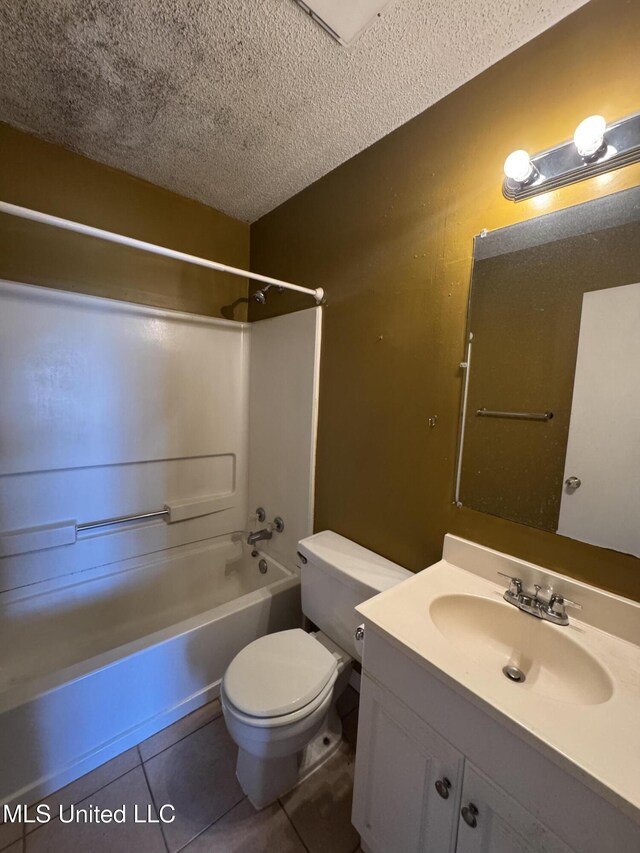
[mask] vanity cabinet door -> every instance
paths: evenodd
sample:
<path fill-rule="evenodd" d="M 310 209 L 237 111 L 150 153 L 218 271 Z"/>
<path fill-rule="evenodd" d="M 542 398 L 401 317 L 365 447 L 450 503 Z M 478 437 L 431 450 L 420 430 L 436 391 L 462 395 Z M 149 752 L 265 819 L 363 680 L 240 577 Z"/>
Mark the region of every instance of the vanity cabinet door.
<path fill-rule="evenodd" d="M 353 822 L 361 835 L 365 849 L 377 853 L 454 853 L 463 769 L 463 756 L 391 694 L 363 675 L 361 686 L 358 748 L 356 752 Z"/>
<path fill-rule="evenodd" d="M 456 853 L 575 853 L 529 812 L 481 773 L 467 761 L 465 768 L 464 780 L 459 817 L 458 839 Z"/>

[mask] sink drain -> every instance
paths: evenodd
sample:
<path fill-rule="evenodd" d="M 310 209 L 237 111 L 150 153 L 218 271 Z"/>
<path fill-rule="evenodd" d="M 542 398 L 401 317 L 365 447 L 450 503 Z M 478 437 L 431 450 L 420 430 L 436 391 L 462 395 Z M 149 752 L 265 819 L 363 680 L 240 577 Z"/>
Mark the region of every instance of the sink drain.
<path fill-rule="evenodd" d="M 509 664 L 503 667 L 502 671 L 506 677 L 510 680 L 515 682 L 520 683 L 524 682 L 526 678 L 525 674 L 517 667 L 514 665 Z"/>

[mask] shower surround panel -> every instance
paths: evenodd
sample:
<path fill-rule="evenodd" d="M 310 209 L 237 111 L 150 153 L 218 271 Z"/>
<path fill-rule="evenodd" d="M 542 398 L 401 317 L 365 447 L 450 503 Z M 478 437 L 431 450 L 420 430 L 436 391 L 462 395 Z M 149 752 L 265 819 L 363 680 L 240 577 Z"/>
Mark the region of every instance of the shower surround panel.
<path fill-rule="evenodd" d="M 0 558 L 0 592 L 45 580 L 69 583 L 68 575 L 243 528 L 246 521 L 249 339 L 248 326 L 12 283 L 0 283 L 0 386 L 3 402 L 0 412 L 0 533 L 74 520 L 80 523 L 162 509 L 165 504 L 213 496 L 231 497 L 229 510 L 168 525 L 162 520 L 80 533 L 75 544 Z"/>

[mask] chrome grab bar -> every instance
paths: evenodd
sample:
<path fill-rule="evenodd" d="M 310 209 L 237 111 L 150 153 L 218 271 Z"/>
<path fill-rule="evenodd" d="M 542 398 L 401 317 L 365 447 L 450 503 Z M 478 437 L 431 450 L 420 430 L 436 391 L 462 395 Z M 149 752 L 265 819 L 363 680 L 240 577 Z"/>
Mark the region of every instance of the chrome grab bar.
<path fill-rule="evenodd" d="M 485 408 L 477 409 L 476 415 L 480 417 L 506 418 L 511 419 L 543 421 L 550 421 L 553 417 L 553 412 L 549 411 L 539 413 L 531 412 L 510 412 L 489 410 Z"/>
<path fill-rule="evenodd" d="M 78 533 L 132 522 L 147 521 L 162 518 L 169 524 L 175 523 L 232 510 L 236 505 L 236 492 L 219 495 L 203 496 L 187 500 L 180 500 L 169 503 L 159 510 L 78 523 L 74 518 L 36 527 L 5 531 L 0 530 L 0 558 L 76 543 Z"/>
<path fill-rule="evenodd" d="M 79 531 L 94 529 L 112 525 L 165 516 L 169 515 L 169 509 L 162 510 L 127 516 L 123 516 L 97 521 L 82 523 L 76 525 L 76 530 Z"/>

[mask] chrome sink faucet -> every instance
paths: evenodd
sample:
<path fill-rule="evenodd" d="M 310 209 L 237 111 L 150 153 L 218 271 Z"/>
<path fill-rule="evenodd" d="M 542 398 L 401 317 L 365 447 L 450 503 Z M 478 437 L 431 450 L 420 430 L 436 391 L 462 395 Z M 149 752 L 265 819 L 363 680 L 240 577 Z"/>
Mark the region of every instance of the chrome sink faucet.
<path fill-rule="evenodd" d="M 543 587 L 534 583 L 534 593 L 524 591 L 522 582 L 520 578 L 510 576 L 498 571 L 499 575 L 509 580 L 509 586 L 503 595 L 504 600 L 521 610 L 534 616 L 551 622 L 556 625 L 565 626 L 569 624 L 569 619 L 566 613 L 566 607 L 572 607 L 578 609 L 582 609 L 581 605 L 574 602 L 555 592 L 552 587 Z"/>

